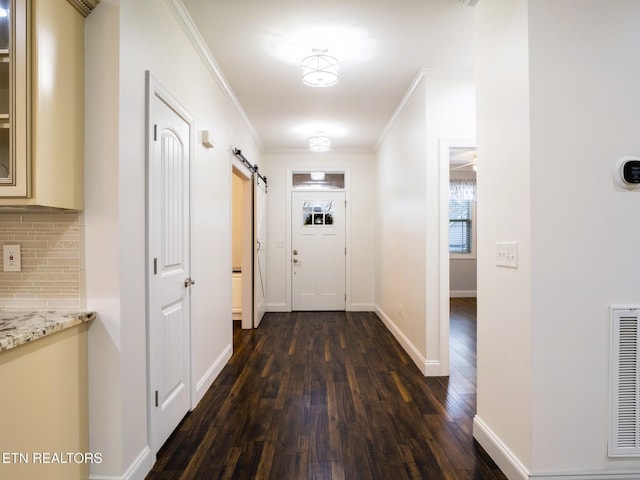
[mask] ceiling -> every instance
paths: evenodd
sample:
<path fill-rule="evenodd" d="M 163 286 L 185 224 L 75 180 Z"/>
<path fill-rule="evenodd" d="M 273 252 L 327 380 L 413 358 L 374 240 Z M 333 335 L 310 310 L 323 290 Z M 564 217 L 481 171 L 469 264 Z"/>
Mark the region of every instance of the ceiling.
<path fill-rule="evenodd" d="M 310 137 L 320 132 L 331 138 L 333 150 L 372 151 L 421 68 L 471 70 L 473 66 L 472 45 L 474 8 L 459 0 L 283 0 L 182 0 L 254 129 L 265 152 L 308 148 Z M 333 87 L 316 88 L 304 85 L 301 80 L 301 60 L 312 53 L 313 47 L 323 47 L 339 61 L 340 81 Z"/>

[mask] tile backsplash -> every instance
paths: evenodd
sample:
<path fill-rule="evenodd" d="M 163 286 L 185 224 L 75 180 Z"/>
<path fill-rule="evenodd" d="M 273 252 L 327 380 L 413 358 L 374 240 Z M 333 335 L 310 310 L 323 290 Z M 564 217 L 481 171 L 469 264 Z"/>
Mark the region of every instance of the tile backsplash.
<path fill-rule="evenodd" d="M 48 213 L 0 214 L 0 246 L 7 244 L 19 244 L 21 248 L 22 272 L 4 272 L 0 262 L 0 311 L 17 310 L 43 310 L 76 311 L 81 309 L 81 238 L 79 212 L 64 212 L 62 213 Z"/>

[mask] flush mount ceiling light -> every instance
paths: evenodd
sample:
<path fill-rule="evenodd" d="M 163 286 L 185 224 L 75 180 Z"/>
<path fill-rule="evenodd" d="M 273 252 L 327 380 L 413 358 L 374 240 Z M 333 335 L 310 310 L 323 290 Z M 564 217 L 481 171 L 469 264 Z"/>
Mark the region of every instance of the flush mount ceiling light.
<path fill-rule="evenodd" d="M 313 48 L 313 55 L 306 57 L 302 60 L 302 79 L 304 84 L 314 87 L 325 87 L 333 85 L 338 82 L 338 60 L 334 57 L 326 55 L 328 49 Z"/>
<path fill-rule="evenodd" d="M 310 150 L 314 152 L 326 152 L 330 150 L 331 143 L 329 138 L 325 136 L 316 136 L 309 139 Z"/>

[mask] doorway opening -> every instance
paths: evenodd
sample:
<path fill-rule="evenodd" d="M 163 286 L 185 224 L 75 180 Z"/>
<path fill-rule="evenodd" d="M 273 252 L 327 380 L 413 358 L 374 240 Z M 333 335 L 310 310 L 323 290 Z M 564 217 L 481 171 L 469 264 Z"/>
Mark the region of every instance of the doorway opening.
<path fill-rule="evenodd" d="M 477 274 L 477 234 L 476 181 L 477 159 L 475 147 L 452 147 L 449 153 L 449 211 L 448 220 L 449 256 L 450 336 L 449 340 L 450 362 L 450 384 L 455 388 L 460 388 L 475 393 L 477 382 L 476 348 L 477 328 L 476 320 Z"/>
<path fill-rule="evenodd" d="M 450 337 L 451 317 L 451 298 L 473 298 L 475 303 L 477 279 L 476 259 L 477 231 L 475 190 L 477 163 L 475 139 L 440 139 L 439 145 L 440 189 L 439 197 L 440 209 L 440 339 L 441 369 L 442 375 L 450 375 L 451 357 L 456 355 L 455 346 Z"/>
<path fill-rule="evenodd" d="M 293 311 L 347 311 L 350 297 L 349 286 L 350 281 L 349 256 L 349 197 L 348 188 L 349 178 L 348 171 L 307 170 L 307 171 L 288 171 L 289 202 L 287 208 L 290 268 L 287 273 L 288 307 Z"/>
<path fill-rule="evenodd" d="M 253 215 L 252 176 L 242 168 L 233 166 L 232 171 L 232 312 L 232 320 L 240 323 L 241 328 L 248 329 L 253 328 Z"/>

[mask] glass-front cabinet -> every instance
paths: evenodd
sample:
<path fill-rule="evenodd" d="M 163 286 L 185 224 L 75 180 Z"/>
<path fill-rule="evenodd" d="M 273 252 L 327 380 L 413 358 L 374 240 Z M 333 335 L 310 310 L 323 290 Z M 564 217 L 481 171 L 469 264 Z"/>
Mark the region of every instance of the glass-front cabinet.
<path fill-rule="evenodd" d="M 83 209 L 84 120 L 84 19 L 97 4 L 97 0 L 0 0 L 0 211 L 15 208 L 52 208 L 78 210 Z"/>
<path fill-rule="evenodd" d="M 13 30 L 11 27 L 12 14 L 8 0 L 0 0 L 0 123 L 0 182 L 5 183 L 10 182 L 14 168 L 10 159 L 11 155 L 10 135 L 11 127 L 11 83 L 10 79 L 12 62 L 11 53 L 11 42 L 10 37 Z"/>
<path fill-rule="evenodd" d="M 26 0 L 0 0 L 0 195 L 10 197 L 25 197 L 29 195 L 27 142 L 29 110 L 28 97 L 29 80 L 28 75 L 29 56 L 28 58 L 27 29 L 28 25 L 27 4 Z"/>

